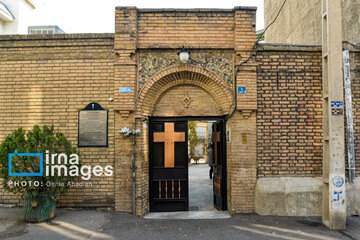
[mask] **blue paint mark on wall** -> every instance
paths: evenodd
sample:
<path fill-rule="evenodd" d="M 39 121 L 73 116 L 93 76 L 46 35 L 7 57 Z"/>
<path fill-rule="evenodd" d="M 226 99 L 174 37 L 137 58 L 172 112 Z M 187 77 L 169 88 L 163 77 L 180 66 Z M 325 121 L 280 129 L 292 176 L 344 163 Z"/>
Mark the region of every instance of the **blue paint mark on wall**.
<path fill-rule="evenodd" d="M 344 183 L 344 178 L 343 178 L 340 176 L 336 176 L 332 178 L 332 182 L 334 186 L 338 187 L 342 187 Z"/>
<path fill-rule="evenodd" d="M 342 193 L 342 191 L 334 191 L 335 198 L 332 200 L 335 201 L 335 202 L 340 200 L 340 196 Z"/>

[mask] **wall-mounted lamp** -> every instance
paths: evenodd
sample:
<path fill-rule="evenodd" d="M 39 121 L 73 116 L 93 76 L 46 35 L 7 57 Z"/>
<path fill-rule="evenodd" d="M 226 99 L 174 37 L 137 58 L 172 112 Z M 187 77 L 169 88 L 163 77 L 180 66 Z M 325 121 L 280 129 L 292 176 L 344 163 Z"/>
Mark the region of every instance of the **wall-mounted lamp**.
<path fill-rule="evenodd" d="M 190 52 L 186 49 L 183 47 L 178 54 L 179 54 L 180 61 L 183 63 L 187 63 L 189 61 L 190 57 Z"/>

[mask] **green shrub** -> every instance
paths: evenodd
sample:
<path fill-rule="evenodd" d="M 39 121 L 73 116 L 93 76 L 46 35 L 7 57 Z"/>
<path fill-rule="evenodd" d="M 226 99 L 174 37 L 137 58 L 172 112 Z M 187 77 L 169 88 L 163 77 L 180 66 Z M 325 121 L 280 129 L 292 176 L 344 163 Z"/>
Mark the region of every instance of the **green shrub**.
<path fill-rule="evenodd" d="M 46 176 L 45 172 L 46 150 L 49 150 L 49 154 L 64 153 L 68 156 L 72 154 L 76 154 L 80 155 L 76 148 L 72 146 L 71 142 L 60 132 L 55 132 L 54 126 L 48 126 L 44 125 L 42 128 L 36 125 L 35 125 L 32 130 L 26 133 L 22 128 L 15 130 L 7 136 L 0 146 L 0 176 L 3 180 L 3 188 L 8 191 L 19 194 L 23 194 L 26 192 L 33 195 L 50 194 L 55 198 L 66 191 L 70 187 L 69 181 L 74 181 L 78 176 L 59 176 L 56 174 L 53 176 Z M 15 153 L 16 150 L 19 153 L 43 153 L 43 159 L 44 171 L 43 176 L 9 176 L 8 171 L 8 153 Z M 16 155 L 12 157 L 12 173 L 39 172 L 40 168 L 40 162 L 38 157 L 21 157 Z M 9 185 L 8 182 L 25 182 L 26 186 L 13 184 Z M 82 164 L 79 158 L 79 162 L 75 165 L 80 169 Z M 71 166 L 68 161 L 66 165 L 67 167 Z M 35 186 L 36 181 L 39 185 Z"/>

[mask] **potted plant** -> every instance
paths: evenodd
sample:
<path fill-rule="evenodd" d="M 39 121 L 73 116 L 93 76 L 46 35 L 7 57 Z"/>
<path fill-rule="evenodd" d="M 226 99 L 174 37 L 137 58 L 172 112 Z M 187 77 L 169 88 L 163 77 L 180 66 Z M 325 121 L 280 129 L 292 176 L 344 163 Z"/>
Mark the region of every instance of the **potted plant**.
<path fill-rule="evenodd" d="M 70 141 L 60 132 L 55 132 L 54 126 L 46 126 L 40 127 L 35 125 L 31 131 L 26 132 L 21 128 L 15 130 L 7 136 L 0 146 L 0 176 L 3 180 L 3 189 L 16 194 L 20 194 L 24 200 L 23 208 L 24 220 L 28 222 L 40 222 L 48 220 L 55 216 L 56 202 L 57 197 L 65 192 L 71 185 L 70 183 L 77 178 L 76 174 L 68 174 L 68 167 L 74 169 L 80 169 L 81 165 L 79 158 L 79 154 L 75 147 L 73 147 Z M 51 172 L 51 163 L 56 164 L 62 164 L 63 168 L 57 171 L 57 173 Z M 77 157 L 77 161 L 71 161 L 65 160 L 65 156 Z"/>

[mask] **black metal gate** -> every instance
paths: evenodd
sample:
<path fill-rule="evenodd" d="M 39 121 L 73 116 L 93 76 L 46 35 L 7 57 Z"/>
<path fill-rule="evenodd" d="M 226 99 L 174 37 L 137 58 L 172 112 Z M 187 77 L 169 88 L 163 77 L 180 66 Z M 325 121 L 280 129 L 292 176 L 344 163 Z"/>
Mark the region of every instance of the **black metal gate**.
<path fill-rule="evenodd" d="M 187 117 L 183 118 L 151 118 L 149 124 L 149 151 L 150 161 L 149 165 L 150 205 L 150 211 L 154 212 L 175 211 L 188 211 L 189 206 L 188 171 L 188 121 L 206 120 L 213 122 L 214 162 L 214 175 L 213 186 L 214 206 L 220 210 L 227 210 L 227 185 L 226 148 L 225 119 L 222 117 Z"/>
<path fill-rule="evenodd" d="M 188 158 L 187 135 L 187 121 L 168 121 L 150 120 L 149 132 L 150 148 L 150 211 L 154 211 L 158 212 L 165 211 L 188 211 Z"/>

